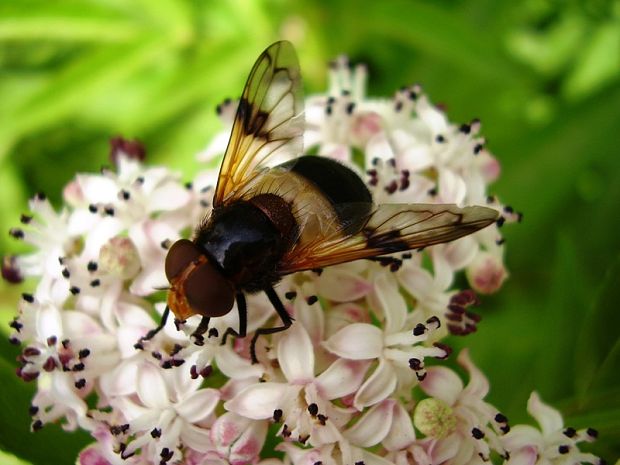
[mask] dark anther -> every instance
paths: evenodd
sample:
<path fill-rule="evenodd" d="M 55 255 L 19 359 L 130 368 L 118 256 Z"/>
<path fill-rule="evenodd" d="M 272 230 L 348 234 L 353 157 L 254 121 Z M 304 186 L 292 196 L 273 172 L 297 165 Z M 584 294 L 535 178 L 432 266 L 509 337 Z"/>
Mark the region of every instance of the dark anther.
<path fill-rule="evenodd" d="M 478 143 L 478 144 L 475 145 L 473 151 L 474 154 L 477 155 L 481 152 L 483 148 L 483 144 Z"/>
<path fill-rule="evenodd" d="M 166 448 L 163 448 L 160 454 L 161 458 L 162 456 L 162 460 L 161 462 L 165 463 L 169 461 L 173 456 L 173 451 L 165 447 Z"/>
<path fill-rule="evenodd" d="M 156 351 L 152 351 L 154 352 L 151 352 L 152 357 L 156 359 L 157 360 L 162 360 L 162 356 L 160 352 Z"/>
<path fill-rule="evenodd" d="M 70 340 L 68 339 L 63 339 L 61 342 L 61 344 L 64 349 L 68 349 L 70 346 Z"/>
<path fill-rule="evenodd" d="M 398 190 L 398 184 L 396 180 L 392 180 L 384 189 L 388 194 L 392 194 Z"/>
<path fill-rule="evenodd" d="M 57 337 L 55 336 L 51 336 L 47 338 L 47 345 L 51 347 L 52 346 L 54 346 L 57 342 Z"/>
<path fill-rule="evenodd" d="M 92 273 L 92 272 L 96 272 L 98 268 L 98 264 L 94 261 L 89 261 L 89 262 L 87 265 L 87 270 Z"/>
<path fill-rule="evenodd" d="M 308 435 L 304 436 L 299 436 L 298 438 L 298 442 L 303 445 L 307 442 L 310 436 Z"/>
<path fill-rule="evenodd" d="M 144 182 L 145 181 L 143 176 L 140 176 L 136 178 L 135 182 L 138 184 L 143 184 Z"/>
<path fill-rule="evenodd" d="M 397 101 L 395 104 L 394 109 L 396 112 L 400 112 L 401 111 L 403 106 L 403 102 L 401 101 Z"/>
<path fill-rule="evenodd" d="M 289 291 L 285 293 L 285 298 L 288 300 L 293 300 L 296 296 L 298 294 L 294 291 Z"/>
<path fill-rule="evenodd" d="M 500 216 L 501 217 L 497 219 L 496 223 L 498 227 L 502 227 L 505 223 L 506 219 L 504 218 L 506 217 Z"/>
<path fill-rule="evenodd" d="M 39 411 L 39 407 L 35 406 L 36 405 L 31 405 L 29 409 L 29 415 L 32 416 L 36 415 L 38 412 Z"/>
<path fill-rule="evenodd" d="M 35 194 L 35 199 L 39 201 L 45 201 L 46 199 L 47 198 L 45 193 L 41 191 L 40 191 Z"/>
<path fill-rule="evenodd" d="M 441 143 L 445 142 L 445 137 L 443 135 L 439 134 L 435 137 L 435 141 L 438 143 Z"/>
<path fill-rule="evenodd" d="M 91 281 L 90 284 L 91 287 L 98 287 L 100 285 L 100 281 L 99 279 L 95 279 Z"/>
<path fill-rule="evenodd" d="M 422 367 L 422 361 L 416 358 L 412 358 L 410 359 L 409 360 L 409 367 L 414 370 L 420 370 Z"/>
<path fill-rule="evenodd" d="M 80 363 L 75 364 L 72 369 L 72 371 L 76 372 L 83 371 L 85 367 L 84 363 L 80 362 Z"/>
<path fill-rule="evenodd" d="M 193 187 L 193 183 L 191 182 L 186 182 L 184 185 L 185 188 L 189 190 L 191 190 Z"/>
<path fill-rule="evenodd" d="M 514 209 L 510 206 L 506 205 L 508 206 L 504 206 L 503 211 L 509 214 L 510 214 L 514 213 Z"/>
<path fill-rule="evenodd" d="M 43 365 L 42 367 L 44 371 L 49 372 L 50 372 L 54 371 L 57 366 L 55 359 L 51 356 L 49 356 Z"/>
<path fill-rule="evenodd" d="M 323 414 L 319 414 L 318 413 L 317 418 L 322 426 L 325 426 L 326 422 L 328 418 L 324 415 Z"/>
<path fill-rule="evenodd" d="M 18 228 L 12 228 L 9 231 L 9 233 L 13 238 L 18 239 L 23 239 L 24 237 L 24 231 Z"/>
<path fill-rule="evenodd" d="M 426 323 L 429 325 L 434 325 L 438 328 L 441 327 L 441 323 L 439 318 L 436 316 L 432 316 L 426 320 Z"/>
<path fill-rule="evenodd" d="M 576 434 L 576 432 L 575 428 L 569 427 L 564 430 L 563 434 L 569 438 L 573 438 Z"/>
<path fill-rule="evenodd" d="M 430 195 L 432 197 L 436 196 L 438 193 L 438 192 L 437 188 L 432 188 L 428 190 L 428 195 Z"/>
<path fill-rule="evenodd" d="M 170 248 L 171 244 L 171 241 L 168 239 L 164 239 L 160 244 L 161 247 L 166 250 Z"/>
<path fill-rule="evenodd" d="M 88 357 L 90 354 L 91 353 L 89 349 L 85 348 L 80 350 L 78 355 L 80 359 L 82 359 Z"/>
<path fill-rule="evenodd" d="M 316 403 L 313 403 L 308 406 L 308 412 L 309 412 L 311 416 L 315 417 L 318 413 L 318 407 Z"/>
<path fill-rule="evenodd" d="M 17 265 L 17 259 L 13 256 L 4 256 L 2 259 L 1 272 L 2 278 L 6 281 L 13 284 L 17 284 L 22 282 L 23 278 Z"/>
<path fill-rule="evenodd" d="M 170 369 L 172 368 L 172 364 L 171 361 L 167 360 L 162 363 L 161 366 L 164 369 Z"/>
<path fill-rule="evenodd" d="M 331 115 L 333 111 L 332 107 L 329 103 L 326 108 L 326 110 L 325 110 L 327 115 Z"/>
<path fill-rule="evenodd" d="M 14 320 L 13 320 L 9 323 L 9 327 L 13 328 L 14 329 L 18 332 L 23 328 L 23 324 L 18 321 L 16 317 Z"/>
<path fill-rule="evenodd" d="M 154 428 L 150 433 L 150 434 L 152 437 L 153 438 L 157 438 L 161 437 L 161 429 L 159 428 Z"/>
<path fill-rule="evenodd" d="M 206 367 L 201 370 L 199 374 L 200 374 L 201 377 L 205 378 L 209 377 L 212 373 L 213 372 L 213 368 L 211 365 L 207 365 Z"/>
<path fill-rule="evenodd" d="M 281 420 L 283 413 L 284 412 L 280 409 L 276 409 L 273 413 L 273 419 L 275 422 L 279 422 Z"/>
<path fill-rule="evenodd" d="M 192 365 L 192 366 L 190 369 L 190 375 L 191 379 L 197 379 L 199 375 L 197 371 L 197 367 L 196 365 Z"/>
<path fill-rule="evenodd" d="M 359 461 L 355 462 L 355 465 L 365 465 L 365 462 L 363 461 Z"/>
<path fill-rule="evenodd" d="M 32 294 L 26 293 L 22 293 L 22 299 L 29 303 L 33 303 L 34 302 L 34 298 Z"/>
<path fill-rule="evenodd" d="M 330 105 L 332 105 L 336 100 L 334 96 L 329 96 L 327 100 L 327 104 Z"/>
<path fill-rule="evenodd" d="M 471 432 L 473 437 L 478 440 L 482 439 L 485 435 L 484 432 L 479 429 L 475 427 L 474 427 Z"/>
<path fill-rule="evenodd" d="M 498 239 L 495 241 L 496 245 L 500 246 L 504 244 L 506 240 L 504 239 L 506 238 L 500 238 L 502 239 Z"/>
<path fill-rule="evenodd" d="M 567 445 L 560 445 L 558 448 L 558 452 L 561 454 L 567 454 L 569 451 L 569 446 Z"/>
<path fill-rule="evenodd" d="M 445 355 L 443 356 L 436 357 L 437 359 L 441 359 L 442 360 L 446 359 L 452 354 L 453 350 L 449 345 L 439 342 L 435 342 L 434 344 L 433 342 L 433 346 L 438 348 L 444 351 Z"/>
<path fill-rule="evenodd" d="M 202 198 L 199 202 L 202 208 L 208 208 L 210 204 L 209 203 L 207 200 L 203 199 Z"/>
<path fill-rule="evenodd" d="M 218 328 L 210 328 L 208 332 L 208 336 L 209 338 L 213 337 L 215 338 L 219 337 L 219 333 L 217 329 Z"/>
<path fill-rule="evenodd" d="M 43 424 L 41 420 L 37 420 L 32 423 L 32 430 L 36 432 L 37 431 L 41 430 L 43 428 Z"/>
<path fill-rule="evenodd" d="M 172 359 L 171 362 L 174 367 L 178 367 L 183 365 L 185 362 L 185 360 L 181 359 Z"/>
<path fill-rule="evenodd" d="M 80 289 L 78 287 L 74 286 L 73 286 L 68 290 L 74 295 L 76 295 L 80 293 Z"/>
<path fill-rule="evenodd" d="M 346 107 L 346 113 L 350 115 L 351 114 L 352 114 L 355 108 L 355 104 L 354 102 L 350 102 Z"/>
<path fill-rule="evenodd" d="M 34 357 L 40 355 L 40 351 L 38 348 L 34 347 L 25 347 L 23 351 L 23 355 L 26 357 Z"/>
<path fill-rule="evenodd" d="M 509 420 L 507 418 L 504 414 L 500 413 L 497 413 L 494 418 L 496 422 L 501 423 L 505 423 Z"/>
<path fill-rule="evenodd" d="M 23 224 L 29 224 L 31 221 L 33 217 L 25 214 L 21 214 L 20 218 L 20 222 Z"/>
<path fill-rule="evenodd" d="M 418 323 L 413 330 L 413 335 L 418 336 L 419 336 L 423 335 L 426 329 L 426 327 L 424 324 Z"/>
<path fill-rule="evenodd" d="M 129 192 L 125 190 L 121 190 L 120 193 L 120 197 L 124 200 L 126 201 L 130 199 L 130 192 Z"/>
<path fill-rule="evenodd" d="M 70 277 L 70 273 L 68 269 L 66 268 L 65 267 L 62 271 L 62 276 L 67 279 Z"/>
<path fill-rule="evenodd" d="M 114 165 L 118 165 L 118 160 L 120 155 L 123 154 L 131 159 L 135 159 L 141 161 L 145 160 L 146 152 L 144 145 L 137 140 L 128 140 L 118 136 L 110 139 L 110 160 Z"/>
<path fill-rule="evenodd" d="M 599 433 L 598 432 L 596 429 L 592 428 L 588 428 L 586 432 L 588 435 L 589 436 L 593 438 L 597 438 Z"/>
<path fill-rule="evenodd" d="M 345 89 L 344 88 L 341 92 L 341 95 L 344 96 L 348 96 L 352 93 L 349 90 Z"/>
<path fill-rule="evenodd" d="M 471 126 L 468 124 L 463 124 L 459 127 L 459 131 L 465 134 L 469 134 L 471 131 Z"/>
<path fill-rule="evenodd" d="M 80 378 L 82 379 L 77 380 L 74 384 L 77 389 L 81 389 L 85 387 L 86 383 L 86 381 L 84 378 Z"/>
<path fill-rule="evenodd" d="M 114 216 L 114 214 L 115 212 L 113 207 L 111 206 L 107 206 L 104 208 L 104 212 L 109 216 Z"/>
<path fill-rule="evenodd" d="M 312 305 L 318 301 L 318 297 L 316 295 L 312 295 L 307 297 L 306 301 L 308 305 Z"/>
<path fill-rule="evenodd" d="M 88 207 L 88 209 L 92 214 L 97 213 L 98 209 L 96 205 L 92 204 L 91 203 Z"/>

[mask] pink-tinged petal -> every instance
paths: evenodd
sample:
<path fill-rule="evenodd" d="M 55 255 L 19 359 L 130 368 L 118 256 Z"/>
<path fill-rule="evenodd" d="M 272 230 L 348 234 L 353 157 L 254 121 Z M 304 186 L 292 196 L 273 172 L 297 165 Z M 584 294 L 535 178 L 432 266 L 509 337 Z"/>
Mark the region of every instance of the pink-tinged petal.
<path fill-rule="evenodd" d="M 323 297 L 336 302 L 351 302 L 359 299 L 363 297 L 372 289 L 372 285 L 360 275 L 338 267 L 334 268 L 326 268 L 317 283 L 317 293 Z"/>
<path fill-rule="evenodd" d="M 418 172 L 426 169 L 432 166 L 434 162 L 434 159 L 427 145 L 416 144 L 409 147 L 402 152 L 402 156 L 397 160 L 402 163 L 399 165 L 413 172 Z"/>
<path fill-rule="evenodd" d="M 104 336 L 103 331 L 98 322 L 93 318 L 85 313 L 77 312 L 62 312 L 62 325 L 64 328 L 64 332 L 66 336 L 72 339 L 81 338 L 86 338 L 96 336 Z"/>
<path fill-rule="evenodd" d="M 562 429 L 563 427 L 563 420 L 561 414 L 556 410 L 542 401 L 536 392 L 532 392 L 528 400 L 527 409 L 528 413 L 537 421 L 544 435 L 549 435 Z"/>
<path fill-rule="evenodd" d="M 85 415 L 87 411 L 87 405 L 77 394 L 74 385 L 74 381 L 71 376 L 69 376 L 62 372 L 55 371 L 51 373 L 51 390 L 54 396 L 62 405 L 76 413 L 78 417 Z M 44 382 L 41 376 L 39 379 L 42 384 Z"/>
<path fill-rule="evenodd" d="M 218 449 L 227 449 L 242 433 L 248 426 L 251 421 L 233 412 L 227 412 L 219 417 L 212 426 L 210 436 L 213 443 Z"/>
<path fill-rule="evenodd" d="M 305 329 L 301 324 L 294 324 L 290 329 L 286 331 L 279 341 L 277 351 L 278 360 L 281 368 L 287 380 L 294 384 L 304 384 L 313 380 L 314 376 L 314 351 L 312 343 Z"/>
<path fill-rule="evenodd" d="M 358 446 L 365 447 L 371 447 L 381 442 L 387 435 L 391 427 L 395 401 L 391 399 L 387 399 L 369 409 L 358 422 L 345 432 L 345 437 L 352 443 Z"/>
<path fill-rule="evenodd" d="M 530 447 L 537 449 L 544 448 L 544 440 L 539 430 L 532 426 L 528 425 L 515 425 L 502 439 L 502 443 L 505 449 L 509 451 L 516 451 L 523 448 Z"/>
<path fill-rule="evenodd" d="M 316 378 L 315 382 L 323 398 L 331 400 L 345 396 L 354 392 L 358 389 L 363 380 L 370 362 L 362 362 L 343 359 L 338 359 L 327 368 L 321 375 Z"/>
<path fill-rule="evenodd" d="M 217 366 L 223 374 L 229 378 L 235 379 L 250 378 L 257 378 L 261 376 L 263 372 L 263 370 L 259 364 L 253 364 L 247 359 L 242 357 L 229 347 L 227 346 L 222 346 L 216 353 L 215 359 Z"/>
<path fill-rule="evenodd" d="M 487 184 L 493 183 L 499 176 L 501 172 L 501 165 L 499 161 L 485 150 L 483 150 L 476 158 L 480 167 L 482 176 Z"/>
<path fill-rule="evenodd" d="M 229 460 L 232 465 L 243 465 L 249 463 L 253 463 L 258 456 L 264 444 L 267 433 L 268 422 L 264 421 L 254 421 L 249 427 L 244 430 L 239 438 L 234 444 L 230 451 Z"/>
<path fill-rule="evenodd" d="M 351 130 L 352 145 L 362 147 L 378 135 L 386 133 L 383 130 L 383 119 L 378 113 L 372 112 L 365 112 L 359 114 L 354 118 Z M 366 150 L 366 157 L 368 157 L 368 147 Z"/>
<path fill-rule="evenodd" d="M 219 391 L 214 389 L 206 388 L 205 389 L 201 389 L 191 394 L 181 402 L 177 404 L 175 409 L 179 415 L 189 423 L 196 423 L 202 420 L 211 414 L 220 400 Z"/>
<path fill-rule="evenodd" d="M 428 443 L 427 452 L 432 458 L 433 463 L 441 464 L 450 460 L 458 454 L 461 447 L 462 441 L 458 433 L 454 433 L 451 435 L 442 439 L 431 439 Z M 463 462 L 454 462 L 458 464 Z"/>
<path fill-rule="evenodd" d="M 210 433 L 208 429 L 202 428 L 195 425 L 183 424 L 180 437 L 184 445 L 202 453 L 206 452 L 212 449 L 213 445 L 210 438 Z"/>
<path fill-rule="evenodd" d="M 356 463 L 360 462 L 366 465 L 394 465 L 392 462 L 380 456 L 363 449 L 360 449 L 359 452 L 361 460 L 356 460 L 355 464 Z"/>
<path fill-rule="evenodd" d="M 224 403 L 224 408 L 229 411 L 236 413 L 246 418 L 258 420 L 272 418 L 274 410 L 279 408 L 286 404 L 287 400 L 291 395 L 295 395 L 301 388 L 278 383 L 268 382 L 262 383 L 254 384 L 244 389 L 232 399 Z"/>
<path fill-rule="evenodd" d="M 456 373 L 447 367 L 433 366 L 428 368 L 426 377 L 420 384 L 423 391 L 430 396 L 441 400 L 450 406 L 454 405 L 457 401 L 463 390 L 463 383 Z"/>
<path fill-rule="evenodd" d="M 355 323 L 344 327 L 322 344 L 327 350 L 341 357 L 353 360 L 365 360 L 379 358 L 383 349 L 383 335 L 381 330 L 373 325 L 361 323 Z"/>
<path fill-rule="evenodd" d="M 76 177 L 79 187 L 85 200 L 89 203 L 115 203 L 118 199 L 118 186 L 115 181 L 107 177 L 96 175 L 83 175 L 83 174 Z"/>
<path fill-rule="evenodd" d="M 383 440 L 382 445 L 389 451 L 395 451 L 404 449 L 413 444 L 416 439 L 415 432 L 410 414 L 406 410 L 400 402 L 395 402 L 393 409 L 393 414 L 391 427 L 388 434 Z"/>
<path fill-rule="evenodd" d="M 169 406 L 169 395 L 166 383 L 159 368 L 149 363 L 143 363 L 138 369 L 137 382 L 138 380 L 137 394 L 144 405 L 151 408 L 161 409 Z"/>
<path fill-rule="evenodd" d="M 397 376 L 391 364 L 383 359 L 381 359 L 377 368 L 373 373 L 360 388 L 354 399 L 354 407 L 360 411 L 364 408 L 375 404 L 385 399 L 394 392 L 397 382 Z"/>
<path fill-rule="evenodd" d="M 469 266 L 466 272 L 468 280 L 474 290 L 479 293 L 484 294 L 491 294 L 498 291 L 501 287 L 508 275 L 501 258 L 488 252 L 480 252 Z"/>
<path fill-rule="evenodd" d="M 100 449 L 99 444 L 92 444 L 84 449 L 79 453 L 78 460 L 78 465 L 113 465 L 108 460 L 105 455 Z"/>
<path fill-rule="evenodd" d="M 505 462 L 508 465 L 535 465 L 538 460 L 538 450 L 534 447 L 525 447 L 511 453 L 509 460 Z"/>
<path fill-rule="evenodd" d="M 323 339 L 325 320 L 325 313 L 320 304 L 316 303 L 309 305 L 306 299 L 301 298 L 297 298 L 293 304 L 296 321 L 302 325 L 306 330 L 315 348 Z"/>
<path fill-rule="evenodd" d="M 469 381 L 464 390 L 464 395 L 470 395 L 480 399 L 484 398 L 488 394 L 490 386 L 488 381 L 484 375 L 472 362 L 467 349 L 463 349 L 459 354 L 456 361 L 467 370 L 469 374 Z M 561 423 L 561 416 L 560 421 Z"/>

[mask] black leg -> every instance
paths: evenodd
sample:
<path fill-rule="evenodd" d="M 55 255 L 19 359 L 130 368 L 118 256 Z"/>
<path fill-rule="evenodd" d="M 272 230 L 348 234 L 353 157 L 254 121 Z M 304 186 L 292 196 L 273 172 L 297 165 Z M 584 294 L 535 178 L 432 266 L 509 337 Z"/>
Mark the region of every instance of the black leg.
<path fill-rule="evenodd" d="M 265 292 L 280 318 L 282 322 L 281 326 L 269 328 L 261 328 L 257 329 L 252 339 L 250 349 L 251 358 L 253 364 L 258 363 L 255 350 L 255 346 L 259 336 L 277 333 L 288 329 L 292 324 L 294 320 L 288 313 L 277 294 L 273 288 L 267 288 Z"/>
<path fill-rule="evenodd" d="M 204 344 L 204 339 L 203 334 L 208 330 L 208 326 L 211 318 L 207 316 L 203 316 L 198 326 L 195 331 L 190 335 L 195 338 L 195 344 L 201 346 Z"/>
<path fill-rule="evenodd" d="M 247 306 L 245 296 L 243 293 L 239 292 L 236 296 L 239 318 L 239 332 L 229 327 L 224 334 L 222 340 L 221 344 L 224 345 L 229 335 L 242 338 L 246 336 L 247 332 Z"/>
<path fill-rule="evenodd" d="M 170 310 L 168 306 L 166 306 L 161 318 L 160 322 L 157 327 L 151 330 L 144 336 L 140 338 L 138 342 L 133 346 L 138 349 L 142 349 L 142 342 L 150 340 L 156 335 L 163 329 L 166 323 L 170 313 Z"/>

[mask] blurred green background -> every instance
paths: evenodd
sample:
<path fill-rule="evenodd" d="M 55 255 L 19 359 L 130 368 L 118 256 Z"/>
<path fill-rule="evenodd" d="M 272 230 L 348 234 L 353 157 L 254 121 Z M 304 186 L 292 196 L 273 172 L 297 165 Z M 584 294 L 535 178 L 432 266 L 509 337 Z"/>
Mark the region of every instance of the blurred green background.
<path fill-rule="evenodd" d="M 154 0 L 0 0 L 0 231 L 16 225 L 30 195 L 42 189 L 59 206 L 63 185 L 79 171 L 94 171 L 108 162 L 108 138 L 119 134 L 145 142 L 149 163 L 163 163 L 183 171 L 188 179 L 197 168 L 194 156 L 220 127 L 213 108 L 226 97 L 237 97 L 252 64 L 262 49 L 277 39 L 286 38 L 296 44 L 308 93 L 325 91 L 327 61 L 341 53 L 370 66 L 370 94 L 388 96 L 405 83 L 420 82 L 433 101 L 444 105 L 452 122 L 464 122 L 479 116 L 490 151 L 500 159 L 504 173 L 491 190 L 524 214 L 523 224 L 505 226 L 507 263 L 512 275 L 499 295 L 483 298 L 483 321 L 476 335 L 448 341 L 456 347 L 467 346 L 492 383 L 489 400 L 505 412 L 513 424 L 528 420 L 524 407 L 533 388 L 564 413 L 566 424 L 578 427 L 592 426 L 600 430 L 600 439 L 589 449 L 613 462 L 620 454 L 619 326 L 620 276 L 620 2 L 603 0 L 545 1 L 369 1 L 333 0 L 329 2 Z M 70 463 L 88 438 L 83 434 L 66 434 L 53 425 L 30 435 L 27 409 L 35 386 L 24 384 L 13 375 L 17 350 L 0 337 L 0 448 L 33 464 Z M 15 311 L 20 289 L 1 283 L 0 292 L 1 332 Z M 6 233 L 0 236 L 0 255 L 21 250 Z"/>

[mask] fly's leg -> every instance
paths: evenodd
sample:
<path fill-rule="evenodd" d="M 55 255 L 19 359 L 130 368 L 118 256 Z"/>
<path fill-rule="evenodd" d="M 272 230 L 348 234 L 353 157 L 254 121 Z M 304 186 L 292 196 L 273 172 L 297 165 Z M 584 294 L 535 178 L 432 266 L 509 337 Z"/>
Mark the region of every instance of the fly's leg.
<path fill-rule="evenodd" d="M 222 340 L 221 344 L 224 345 L 229 335 L 242 338 L 246 336 L 247 332 L 247 306 L 245 296 L 243 293 L 239 292 L 236 296 L 239 318 L 239 330 L 238 332 L 232 328 L 229 327 L 224 334 Z"/>
<path fill-rule="evenodd" d="M 157 327 L 149 331 L 145 336 L 141 337 L 138 341 L 134 346 L 137 349 L 143 349 L 143 342 L 150 340 L 158 334 L 164 327 L 170 314 L 170 310 L 167 305 L 161 317 L 160 322 Z"/>
<path fill-rule="evenodd" d="M 201 346 L 204 344 L 204 339 L 203 334 L 208 330 L 208 326 L 211 318 L 207 316 L 203 316 L 196 330 L 192 333 L 190 337 L 194 337 L 196 345 Z"/>
<path fill-rule="evenodd" d="M 264 291 L 281 319 L 282 325 L 280 326 L 269 328 L 261 328 L 257 329 L 252 339 L 250 347 L 250 352 L 252 363 L 255 364 L 259 362 L 256 356 L 256 343 L 259 336 L 277 333 L 288 329 L 292 324 L 294 320 L 288 313 L 277 294 L 273 288 L 269 288 Z"/>

